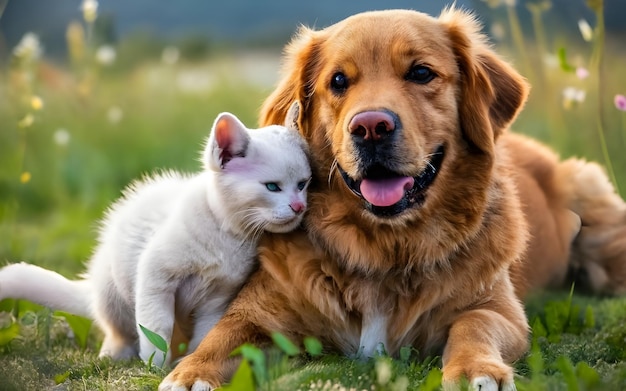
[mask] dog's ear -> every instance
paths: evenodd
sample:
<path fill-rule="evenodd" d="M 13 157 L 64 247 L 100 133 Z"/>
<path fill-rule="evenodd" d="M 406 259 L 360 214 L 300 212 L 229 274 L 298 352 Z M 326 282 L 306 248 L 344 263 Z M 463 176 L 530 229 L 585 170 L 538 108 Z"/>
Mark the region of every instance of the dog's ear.
<path fill-rule="evenodd" d="M 439 19 L 447 27 L 460 71 L 459 112 L 462 130 L 469 142 L 483 152 L 492 153 L 494 141 L 511 123 L 516 117 L 526 100 L 529 88 L 524 78 L 507 63 L 498 57 L 489 47 L 486 36 L 480 32 L 481 26 L 474 17 L 469 13 L 451 8 L 443 11 Z"/>
<path fill-rule="evenodd" d="M 302 121 L 308 107 L 308 99 L 313 92 L 313 87 L 320 63 L 319 59 L 320 33 L 305 27 L 301 27 L 296 35 L 285 50 L 282 77 L 273 93 L 267 98 L 262 107 L 259 121 L 261 127 L 273 124 L 283 124 L 293 101 L 300 101 L 300 111 L 296 119 L 297 129 L 303 130 Z"/>

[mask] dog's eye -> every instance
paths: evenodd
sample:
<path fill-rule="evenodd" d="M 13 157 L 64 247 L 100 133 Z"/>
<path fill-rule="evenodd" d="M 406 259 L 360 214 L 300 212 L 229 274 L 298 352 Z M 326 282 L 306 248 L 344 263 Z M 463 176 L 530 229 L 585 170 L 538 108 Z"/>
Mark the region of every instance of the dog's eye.
<path fill-rule="evenodd" d="M 426 84 L 433 80 L 437 75 L 429 68 L 425 66 L 421 65 L 413 65 L 407 73 L 405 77 L 406 80 L 420 84 Z"/>
<path fill-rule="evenodd" d="M 330 82 L 330 86 L 335 92 L 339 92 L 339 93 L 343 92 L 347 89 L 348 85 L 348 80 L 346 76 L 341 72 L 338 72 L 334 74 L 333 75 Z"/>

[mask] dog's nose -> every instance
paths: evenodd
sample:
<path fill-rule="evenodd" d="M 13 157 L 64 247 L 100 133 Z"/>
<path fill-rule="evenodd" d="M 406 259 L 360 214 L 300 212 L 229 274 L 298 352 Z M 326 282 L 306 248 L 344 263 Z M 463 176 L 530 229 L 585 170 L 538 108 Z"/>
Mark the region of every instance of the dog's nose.
<path fill-rule="evenodd" d="M 396 127 L 394 119 L 392 115 L 384 111 L 367 111 L 356 114 L 349 123 L 349 130 L 352 135 L 363 139 L 364 140 L 378 141 L 389 135 L 394 131 Z"/>

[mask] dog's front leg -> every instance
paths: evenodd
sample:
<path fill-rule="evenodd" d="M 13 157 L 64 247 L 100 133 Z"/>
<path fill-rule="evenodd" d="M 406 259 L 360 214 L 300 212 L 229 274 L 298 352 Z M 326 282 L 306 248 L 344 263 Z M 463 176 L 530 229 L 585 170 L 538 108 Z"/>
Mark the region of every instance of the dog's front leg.
<path fill-rule="evenodd" d="M 520 303 L 512 296 L 508 303 L 490 303 L 463 313 L 454 321 L 451 327 L 443 356 L 443 379 L 444 389 L 449 390 L 458 389 L 460 380 L 465 377 L 470 383 L 472 389 L 484 391 L 510 391 L 516 389 L 513 377 L 513 370 L 510 364 L 524 354 L 528 347 L 528 330 L 527 321 Z M 492 307 L 488 304 L 497 304 Z"/>
<path fill-rule="evenodd" d="M 233 350 L 246 342 L 258 343 L 260 332 L 256 326 L 242 318 L 242 315 L 235 310 L 227 313 L 206 336 L 195 351 L 184 358 L 162 382 L 159 387 L 159 391 L 180 391 L 184 390 L 203 391 L 212 391 L 231 378 L 241 360 L 230 356 Z"/>

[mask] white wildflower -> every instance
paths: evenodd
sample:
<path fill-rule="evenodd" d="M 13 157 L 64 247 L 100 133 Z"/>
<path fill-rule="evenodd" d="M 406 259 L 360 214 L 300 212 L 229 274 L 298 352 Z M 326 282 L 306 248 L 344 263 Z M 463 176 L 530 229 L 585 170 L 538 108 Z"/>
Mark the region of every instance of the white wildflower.
<path fill-rule="evenodd" d="M 593 37 L 593 30 L 589 24 L 585 19 L 580 19 L 578 22 L 578 26 L 582 36 L 585 41 L 588 42 L 592 41 Z"/>
<path fill-rule="evenodd" d="M 83 0 L 81 7 L 82 13 L 83 11 L 83 16 L 84 20 L 88 23 L 94 23 L 97 17 L 98 1 L 96 0 Z"/>
<path fill-rule="evenodd" d="M 26 61 L 37 60 L 41 55 L 43 51 L 40 42 L 39 37 L 34 33 L 28 31 L 21 39 L 17 46 L 14 48 L 13 53 L 15 56 Z"/>
<path fill-rule="evenodd" d="M 107 66 L 113 64 L 116 58 L 117 54 L 115 48 L 109 45 L 102 45 L 97 49 L 96 54 L 96 60 L 101 64 Z"/>
<path fill-rule="evenodd" d="M 574 104 L 578 104 L 584 102 L 586 97 L 586 91 L 584 90 L 573 87 L 567 87 L 562 91 L 563 99 L 563 105 L 565 109 L 570 109 Z"/>

